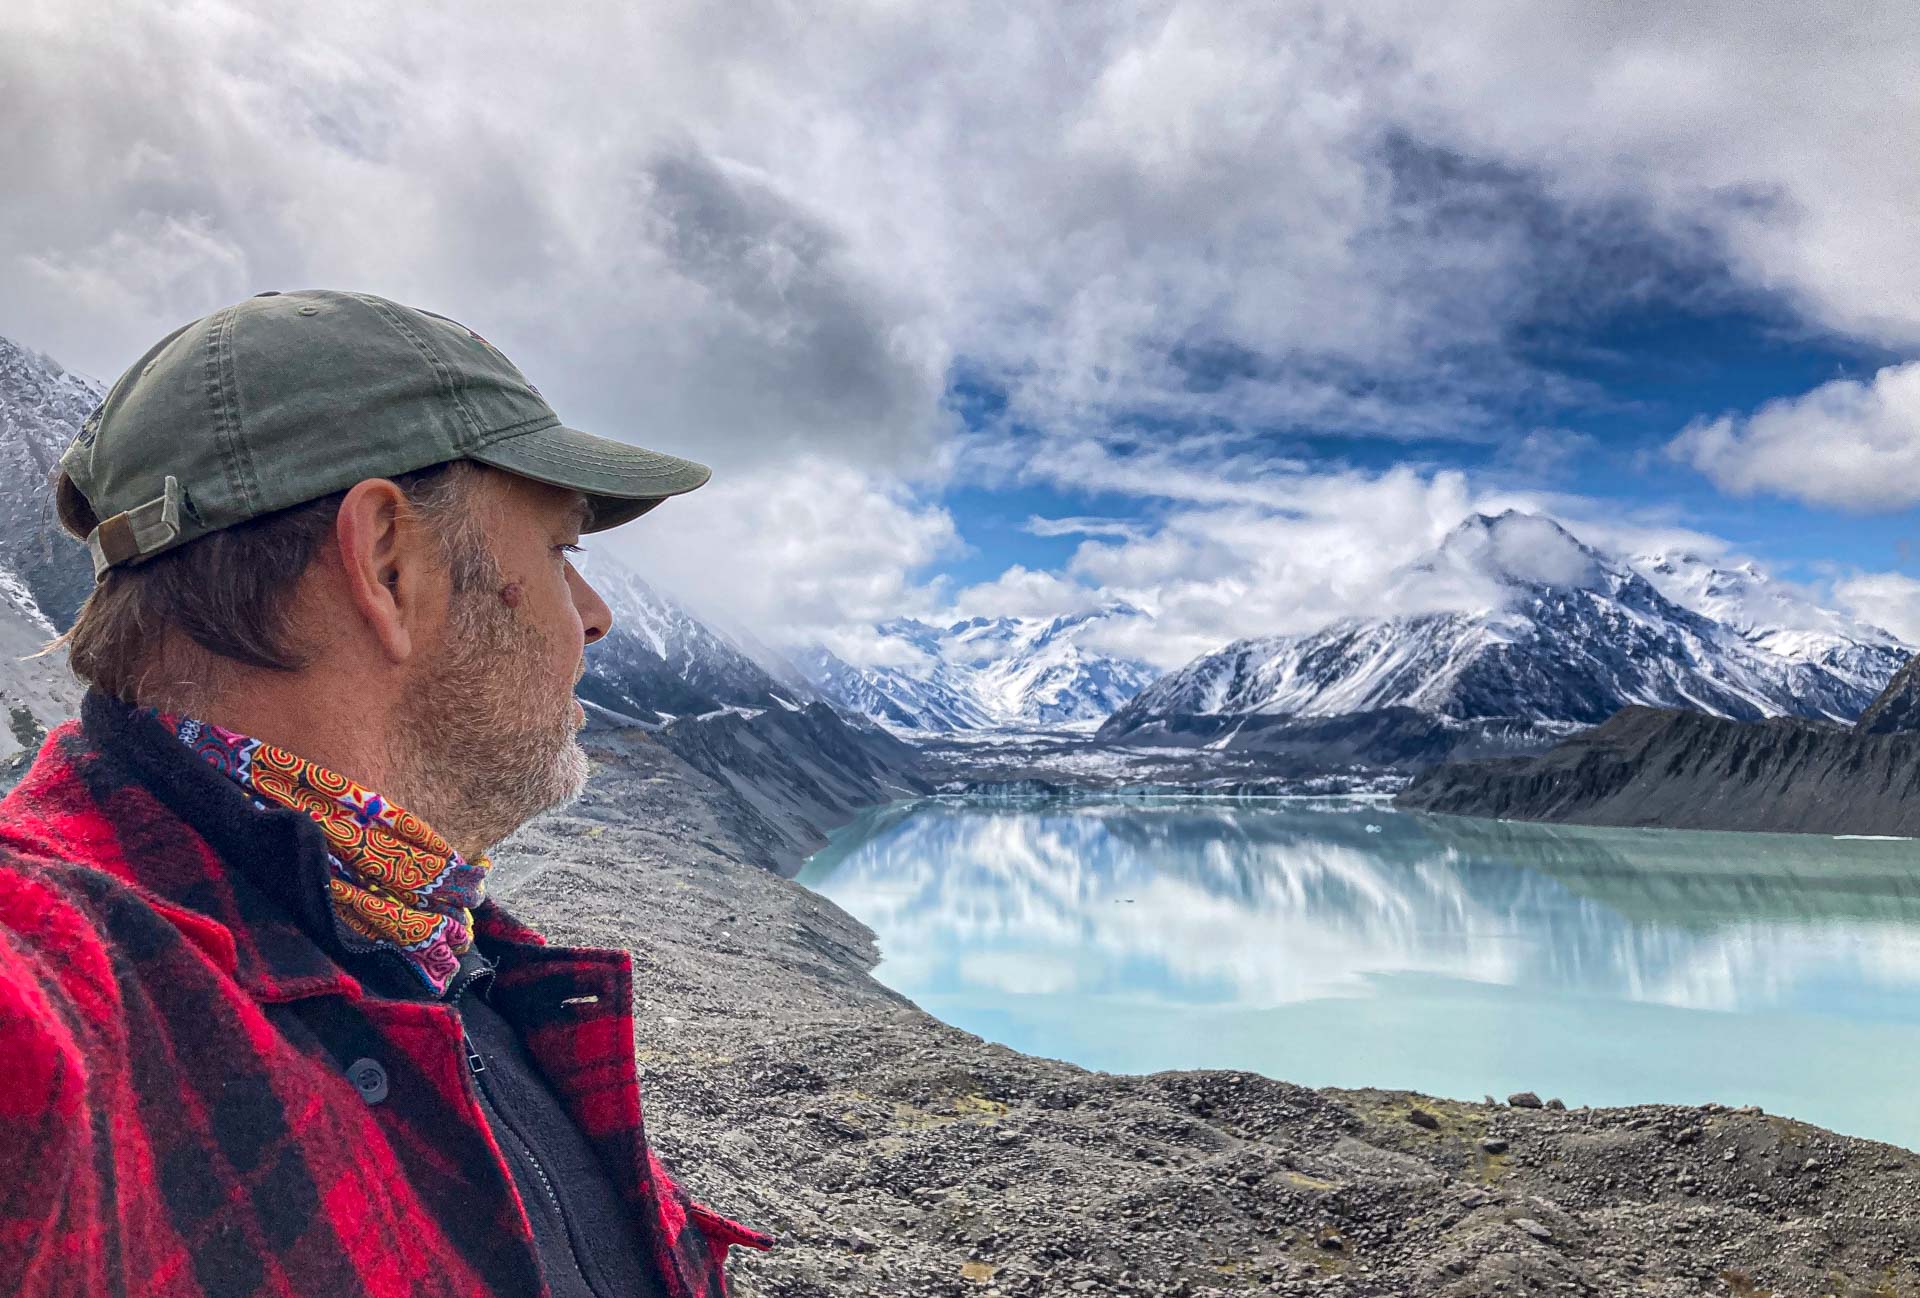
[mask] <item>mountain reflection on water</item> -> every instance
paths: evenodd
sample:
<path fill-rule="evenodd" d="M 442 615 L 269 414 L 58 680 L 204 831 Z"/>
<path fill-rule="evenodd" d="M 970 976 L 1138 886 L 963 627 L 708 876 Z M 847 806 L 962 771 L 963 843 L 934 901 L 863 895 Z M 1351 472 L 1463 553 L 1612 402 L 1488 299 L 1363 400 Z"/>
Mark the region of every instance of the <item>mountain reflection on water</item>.
<path fill-rule="evenodd" d="M 1784 836 L 1583 829 L 1401 815 L 1373 805 L 1178 801 L 1013 804 L 934 800 L 872 813 L 842 833 L 799 877 L 874 928 L 884 957 L 877 976 L 946 1020 L 1020 1049 L 1121 1071 L 1240 1066 L 1308 1084 L 1403 1086 L 1467 1098 L 1522 1088 L 1561 1091 L 1572 1104 L 1660 1100 L 1752 1103 L 1863 1135 L 1920 1144 L 1920 1122 L 1901 1113 L 1898 1097 L 1920 1054 L 1920 843 Z"/>

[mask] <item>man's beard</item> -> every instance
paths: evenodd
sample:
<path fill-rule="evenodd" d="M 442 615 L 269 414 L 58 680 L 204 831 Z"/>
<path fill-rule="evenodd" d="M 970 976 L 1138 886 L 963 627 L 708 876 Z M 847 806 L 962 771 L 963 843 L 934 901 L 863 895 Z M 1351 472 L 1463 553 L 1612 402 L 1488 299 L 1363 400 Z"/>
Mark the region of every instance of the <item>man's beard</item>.
<path fill-rule="evenodd" d="M 588 776 L 588 760 L 576 737 L 578 722 L 571 686 L 558 690 L 547 666 L 552 660 L 546 636 L 497 598 L 490 584 L 454 594 L 447 654 L 417 673 L 397 721 L 396 770 L 404 771 L 413 802 L 406 805 L 470 858 L 490 848 L 538 813 L 570 803 L 580 795 Z"/>

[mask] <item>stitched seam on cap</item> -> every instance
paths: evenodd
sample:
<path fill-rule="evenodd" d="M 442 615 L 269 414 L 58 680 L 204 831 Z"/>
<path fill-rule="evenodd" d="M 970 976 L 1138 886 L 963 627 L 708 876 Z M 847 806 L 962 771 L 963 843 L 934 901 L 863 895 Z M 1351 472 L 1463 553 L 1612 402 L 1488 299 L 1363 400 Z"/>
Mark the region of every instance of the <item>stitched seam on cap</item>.
<path fill-rule="evenodd" d="M 493 429 L 482 435 L 483 439 L 470 449 L 479 450 L 503 440 L 562 426 L 558 416 L 545 415 L 534 417 L 512 424 Z"/>
<path fill-rule="evenodd" d="M 656 470 L 647 470 L 638 461 L 599 456 L 589 452 L 557 452 L 544 448 L 520 447 L 515 449 L 516 454 L 545 463 L 559 465 L 581 465 L 592 468 L 604 468 L 643 477 L 666 477 L 680 472 L 693 462 L 684 461 L 678 464 L 665 465 Z"/>
<path fill-rule="evenodd" d="M 469 449 L 481 434 L 477 415 L 466 403 L 451 371 L 440 356 L 386 303 L 367 295 L 353 294 L 354 298 L 373 309 L 425 359 L 436 377 L 442 397 L 451 403 L 467 424 L 466 446 L 455 449 Z"/>
<path fill-rule="evenodd" d="M 248 478 L 248 463 L 240 445 L 241 432 L 237 407 L 237 384 L 232 370 L 231 327 L 237 309 L 229 307 L 217 314 L 209 328 L 207 364 L 207 388 L 223 475 L 243 517 L 251 516 L 258 505 L 257 494 Z"/>
<path fill-rule="evenodd" d="M 587 455 L 556 455 L 550 451 L 535 451 L 531 449 L 520 449 L 519 453 L 544 465 L 558 465 L 583 469 L 606 469 L 628 478 L 673 478 L 682 472 L 680 465 L 667 465 L 661 469 L 650 470 L 623 459 L 596 459 Z"/>

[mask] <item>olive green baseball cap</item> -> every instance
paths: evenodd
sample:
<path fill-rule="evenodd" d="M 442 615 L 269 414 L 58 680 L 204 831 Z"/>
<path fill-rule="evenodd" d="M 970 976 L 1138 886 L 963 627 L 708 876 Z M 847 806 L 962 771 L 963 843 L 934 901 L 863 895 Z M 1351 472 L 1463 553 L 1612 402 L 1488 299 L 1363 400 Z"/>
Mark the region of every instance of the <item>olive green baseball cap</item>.
<path fill-rule="evenodd" d="M 464 324 L 368 294 L 305 289 L 261 294 L 187 325 L 165 337 L 120 377 L 62 457 L 56 477 L 56 503 L 64 526 L 90 544 L 97 580 L 112 568 L 141 562 L 212 532 L 348 488 L 361 480 L 397 475 L 462 458 L 585 494 L 590 508 L 585 532 L 615 527 L 709 480 L 708 466 L 566 427 L 538 391 L 500 351 Z"/>

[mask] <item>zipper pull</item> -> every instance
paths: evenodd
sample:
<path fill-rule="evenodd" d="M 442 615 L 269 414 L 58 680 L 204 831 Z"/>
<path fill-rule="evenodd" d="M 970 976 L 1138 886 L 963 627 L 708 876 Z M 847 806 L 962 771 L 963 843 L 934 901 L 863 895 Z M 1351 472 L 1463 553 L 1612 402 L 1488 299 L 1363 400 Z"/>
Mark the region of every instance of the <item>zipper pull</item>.
<path fill-rule="evenodd" d="M 471 1072 L 477 1075 L 485 1071 L 485 1064 L 470 1036 L 463 1027 L 462 1036 L 468 1064 Z"/>

